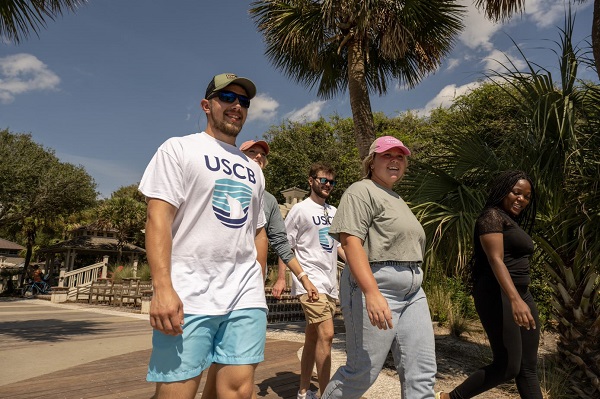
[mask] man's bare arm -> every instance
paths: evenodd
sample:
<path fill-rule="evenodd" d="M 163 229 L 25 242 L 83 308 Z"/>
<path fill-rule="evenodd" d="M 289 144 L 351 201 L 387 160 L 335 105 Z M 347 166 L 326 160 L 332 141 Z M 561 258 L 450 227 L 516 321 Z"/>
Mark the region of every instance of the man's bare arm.
<path fill-rule="evenodd" d="M 168 335 L 181 335 L 184 318 L 183 305 L 178 295 L 173 288 L 171 277 L 172 225 L 177 208 L 167 202 L 153 198 L 149 198 L 148 203 L 146 229 L 146 252 L 152 276 L 153 290 L 150 312 L 150 322 L 152 327 Z"/>

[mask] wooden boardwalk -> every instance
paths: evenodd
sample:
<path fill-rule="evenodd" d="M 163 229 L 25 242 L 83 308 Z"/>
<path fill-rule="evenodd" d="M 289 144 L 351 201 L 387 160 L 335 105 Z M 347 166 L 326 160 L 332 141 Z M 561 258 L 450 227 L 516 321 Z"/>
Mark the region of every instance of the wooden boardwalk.
<path fill-rule="evenodd" d="M 149 399 L 154 392 L 154 384 L 145 381 L 148 360 L 150 356 L 151 330 L 147 319 L 127 317 L 112 311 L 103 312 L 92 309 L 66 307 L 36 300 L 17 301 L 0 299 L 0 364 L 3 370 L 0 374 L 0 399 L 84 399 L 93 398 L 112 399 L 116 398 Z M 255 381 L 257 398 L 295 398 L 300 380 L 300 363 L 297 353 L 303 343 L 274 339 L 267 339 L 265 359 L 257 368 Z M 316 389 L 314 376 L 312 390 Z M 199 392 L 203 389 L 203 380 Z"/>
<path fill-rule="evenodd" d="M 74 399 L 78 398 L 111 399 L 118 398 L 149 399 L 154 391 L 154 384 L 145 381 L 145 377 L 150 350 L 143 350 L 87 363 L 0 387 L 0 398 L 21 399 Z M 258 366 L 256 374 L 257 398 L 296 398 L 300 374 L 300 363 L 296 354 L 302 343 L 277 340 L 267 340 L 265 361 Z M 204 378 L 196 398 L 200 398 L 204 383 Z"/>

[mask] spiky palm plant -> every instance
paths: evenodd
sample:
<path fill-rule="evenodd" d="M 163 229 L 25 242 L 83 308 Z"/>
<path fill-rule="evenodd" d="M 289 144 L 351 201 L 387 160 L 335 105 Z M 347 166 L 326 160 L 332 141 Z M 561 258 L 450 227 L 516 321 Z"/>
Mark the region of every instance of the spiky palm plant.
<path fill-rule="evenodd" d="M 558 350 L 565 370 L 576 370 L 569 375 L 569 389 L 580 398 L 588 399 L 600 397 L 600 281 L 599 277 L 600 261 L 600 153 L 600 85 L 584 84 L 576 79 L 581 58 L 580 51 L 572 45 L 573 18 L 568 14 L 558 47 L 560 77 L 557 83 L 550 71 L 527 61 L 527 72 L 521 72 L 512 64 L 505 65 L 504 73 L 492 73 L 492 79 L 518 107 L 521 126 L 519 130 L 507 131 L 499 141 L 468 129 L 458 130 L 456 135 L 440 140 L 444 151 L 430 159 L 427 165 L 415 165 L 405 180 L 406 191 L 422 221 L 432 242 L 431 255 L 434 259 L 453 258 L 459 253 L 463 262 L 469 252 L 463 250 L 471 238 L 472 231 L 463 226 L 472 223 L 475 214 L 468 215 L 481 201 L 482 177 L 496 169 L 519 168 L 527 171 L 533 176 L 538 194 L 538 217 L 534 233 L 539 255 L 536 260 L 543 263 L 550 276 L 548 283 L 553 291 L 552 307 L 558 325 L 559 339 Z"/>
<path fill-rule="evenodd" d="M 570 388 L 581 398 L 596 398 L 600 396 L 600 304 L 598 293 L 600 288 L 599 271 L 600 236 L 598 232 L 600 195 L 598 179 L 600 175 L 600 158 L 597 151 L 600 141 L 598 130 L 600 107 L 598 85 L 577 84 L 577 73 L 581 58 L 572 41 L 574 19 L 568 14 L 559 44 L 560 85 L 556 84 L 550 71 L 528 62 L 528 73 L 521 73 L 512 68 L 503 76 L 519 93 L 520 103 L 529 115 L 529 124 L 526 137 L 520 137 L 529 145 L 519 146 L 524 163 L 535 177 L 541 200 L 539 210 L 541 217 L 533 240 L 543 249 L 544 264 L 552 277 L 548 283 L 553 289 L 553 310 L 558 322 L 559 341 L 558 349 L 566 368 L 576 367 L 570 378 Z"/>

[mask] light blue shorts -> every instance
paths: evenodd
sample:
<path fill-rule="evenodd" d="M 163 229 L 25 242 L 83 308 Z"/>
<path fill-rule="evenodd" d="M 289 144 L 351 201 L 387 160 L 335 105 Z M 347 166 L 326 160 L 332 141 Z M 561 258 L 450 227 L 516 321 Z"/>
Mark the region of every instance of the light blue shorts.
<path fill-rule="evenodd" d="M 153 331 L 153 348 L 148 368 L 147 381 L 152 382 L 170 382 L 186 380 L 197 377 L 213 363 L 236 365 L 256 364 L 264 360 L 264 350 L 266 338 L 267 310 L 261 308 L 240 309 L 220 316 L 190 315 L 184 315 L 183 335 L 171 336 L 156 330 Z"/>

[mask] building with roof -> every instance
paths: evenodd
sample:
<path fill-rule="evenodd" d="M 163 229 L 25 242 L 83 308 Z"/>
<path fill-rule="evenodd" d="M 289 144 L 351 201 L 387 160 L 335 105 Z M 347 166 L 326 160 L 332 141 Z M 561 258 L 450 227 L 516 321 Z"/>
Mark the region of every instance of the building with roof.
<path fill-rule="evenodd" d="M 21 265 L 25 259 L 18 254 L 26 248 L 13 242 L 0 238 L 0 267 L 15 267 Z"/>
<path fill-rule="evenodd" d="M 139 260 L 146 253 L 145 249 L 129 243 L 125 243 L 119 249 L 119 243 L 116 237 L 116 230 L 108 229 L 101 229 L 90 226 L 84 226 L 70 231 L 71 238 L 41 249 L 39 253 L 46 254 L 46 270 L 52 271 L 54 265 L 58 264 L 58 257 L 62 257 L 61 267 L 66 271 L 71 271 L 75 269 L 102 261 L 105 255 L 109 257 L 109 263 L 116 263 L 120 255 L 122 263 L 132 263 Z"/>

